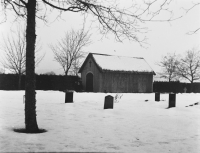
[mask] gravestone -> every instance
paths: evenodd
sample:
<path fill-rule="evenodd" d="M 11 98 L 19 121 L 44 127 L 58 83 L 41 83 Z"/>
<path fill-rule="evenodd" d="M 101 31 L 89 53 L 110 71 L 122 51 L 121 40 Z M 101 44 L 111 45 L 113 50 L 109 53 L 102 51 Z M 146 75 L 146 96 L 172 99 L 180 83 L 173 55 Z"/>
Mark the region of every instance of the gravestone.
<path fill-rule="evenodd" d="M 73 103 L 73 92 L 71 91 L 66 91 L 65 94 L 65 103 Z"/>
<path fill-rule="evenodd" d="M 169 94 L 169 107 L 167 108 L 176 107 L 176 94 Z"/>
<path fill-rule="evenodd" d="M 160 101 L 160 93 L 155 93 L 155 101 Z"/>
<path fill-rule="evenodd" d="M 187 88 L 186 87 L 183 89 L 185 94 L 186 92 L 187 94 Z"/>
<path fill-rule="evenodd" d="M 113 109 L 113 104 L 114 100 L 113 96 L 109 95 L 105 97 L 104 105 L 104 109 Z"/>

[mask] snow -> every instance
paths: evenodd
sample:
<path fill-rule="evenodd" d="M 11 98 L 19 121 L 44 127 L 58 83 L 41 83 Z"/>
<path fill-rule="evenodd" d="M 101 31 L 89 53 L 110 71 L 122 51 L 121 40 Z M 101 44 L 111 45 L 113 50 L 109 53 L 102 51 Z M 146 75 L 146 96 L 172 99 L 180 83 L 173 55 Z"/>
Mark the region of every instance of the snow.
<path fill-rule="evenodd" d="M 150 66 L 148 64 L 143 58 L 132 57 L 128 57 L 109 55 L 93 54 L 93 56 L 97 64 L 104 70 L 120 71 L 124 71 L 141 72 L 149 72 L 154 73 L 154 72 Z"/>
<path fill-rule="evenodd" d="M 75 152 L 117 152 L 164 153 L 172 152 L 189 153 L 200 153 L 200 105 L 188 106 L 200 101 L 200 94 L 176 94 L 176 103 L 177 107 L 168 109 L 168 94 L 161 94 L 161 102 L 155 102 L 155 93 L 142 94 L 130 93 L 122 96 L 118 103 L 114 103 L 114 109 L 103 109 L 105 96 L 110 94 L 100 93 L 74 93 L 74 103 L 64 103 L 65 93 L 57 91 L 37 91 L 37 119 L 39 127 L 47 130 L 47 132 L 39 134 L 32 134 L 18 133 L 13 131 L 14 128 L 24 128 L 24 108 L 23 99 L 24 91 L 0 91 L 0 152 Z M 109 95 L 115 96 L 116 94 L 113 93 Z"/>

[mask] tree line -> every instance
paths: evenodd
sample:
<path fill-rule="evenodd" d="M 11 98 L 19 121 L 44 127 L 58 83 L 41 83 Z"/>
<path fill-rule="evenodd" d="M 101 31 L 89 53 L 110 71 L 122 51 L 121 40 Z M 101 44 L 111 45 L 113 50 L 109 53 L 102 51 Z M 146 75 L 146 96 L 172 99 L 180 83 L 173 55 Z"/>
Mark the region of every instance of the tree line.
<path fill-rule="evenodd" d="M 157 64 L 162 68 L 160 73 L 158 73 L 162 79 L 163 78 L 164 78 L 170 82 L 173 81 L 177 81 L 184 80 L 188 81 L 192 84 L 196 81 L 200 79 L 200 51 L 199 49 L 194 47 L 194 48 L 187 50 L 180 55 L 175 54 L 177 53 L 171 53 L 173 54 L 168 53 L 167 55 L 163 56 L 161 60 Z"/>

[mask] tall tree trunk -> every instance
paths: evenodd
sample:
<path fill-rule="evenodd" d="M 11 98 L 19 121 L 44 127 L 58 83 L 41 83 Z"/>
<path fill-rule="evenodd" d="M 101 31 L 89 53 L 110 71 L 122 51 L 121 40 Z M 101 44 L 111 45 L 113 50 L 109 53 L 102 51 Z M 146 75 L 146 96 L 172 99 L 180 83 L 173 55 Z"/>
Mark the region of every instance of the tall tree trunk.
<path fill-rule="evenodd" d="M 35 35 L 36 27 L 36 20 L 35 22 L 36 14 L 36 0 L 28 0 L 27 9 L 27 19 L 26 38 L 26 44 L 27 42 L 26 50 L 26 78 L 25 97 L 25 121 L 26 131 L 29 133 L 34 133 L 39 131 L 36 118 L 36 106 L 35 80 L 35 51 L 36 33 Z"/>

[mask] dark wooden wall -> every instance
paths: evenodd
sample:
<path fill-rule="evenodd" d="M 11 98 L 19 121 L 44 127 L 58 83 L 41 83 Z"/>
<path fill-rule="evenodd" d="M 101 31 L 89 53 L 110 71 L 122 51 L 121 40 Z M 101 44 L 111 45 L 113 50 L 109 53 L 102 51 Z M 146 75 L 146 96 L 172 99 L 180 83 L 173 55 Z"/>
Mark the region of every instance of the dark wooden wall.
<path fill-rule="evenodd" d="M 121 73 L 111 72 L 107 72 L 102 74 L 102 85 L 100 89 L 101 93 L 102 92 L 106 90 L 107 92 L 122 93 L 149 93 L 153 91 L 153 75 L 151 74 L 145 74 L 127 73 Z"/>

